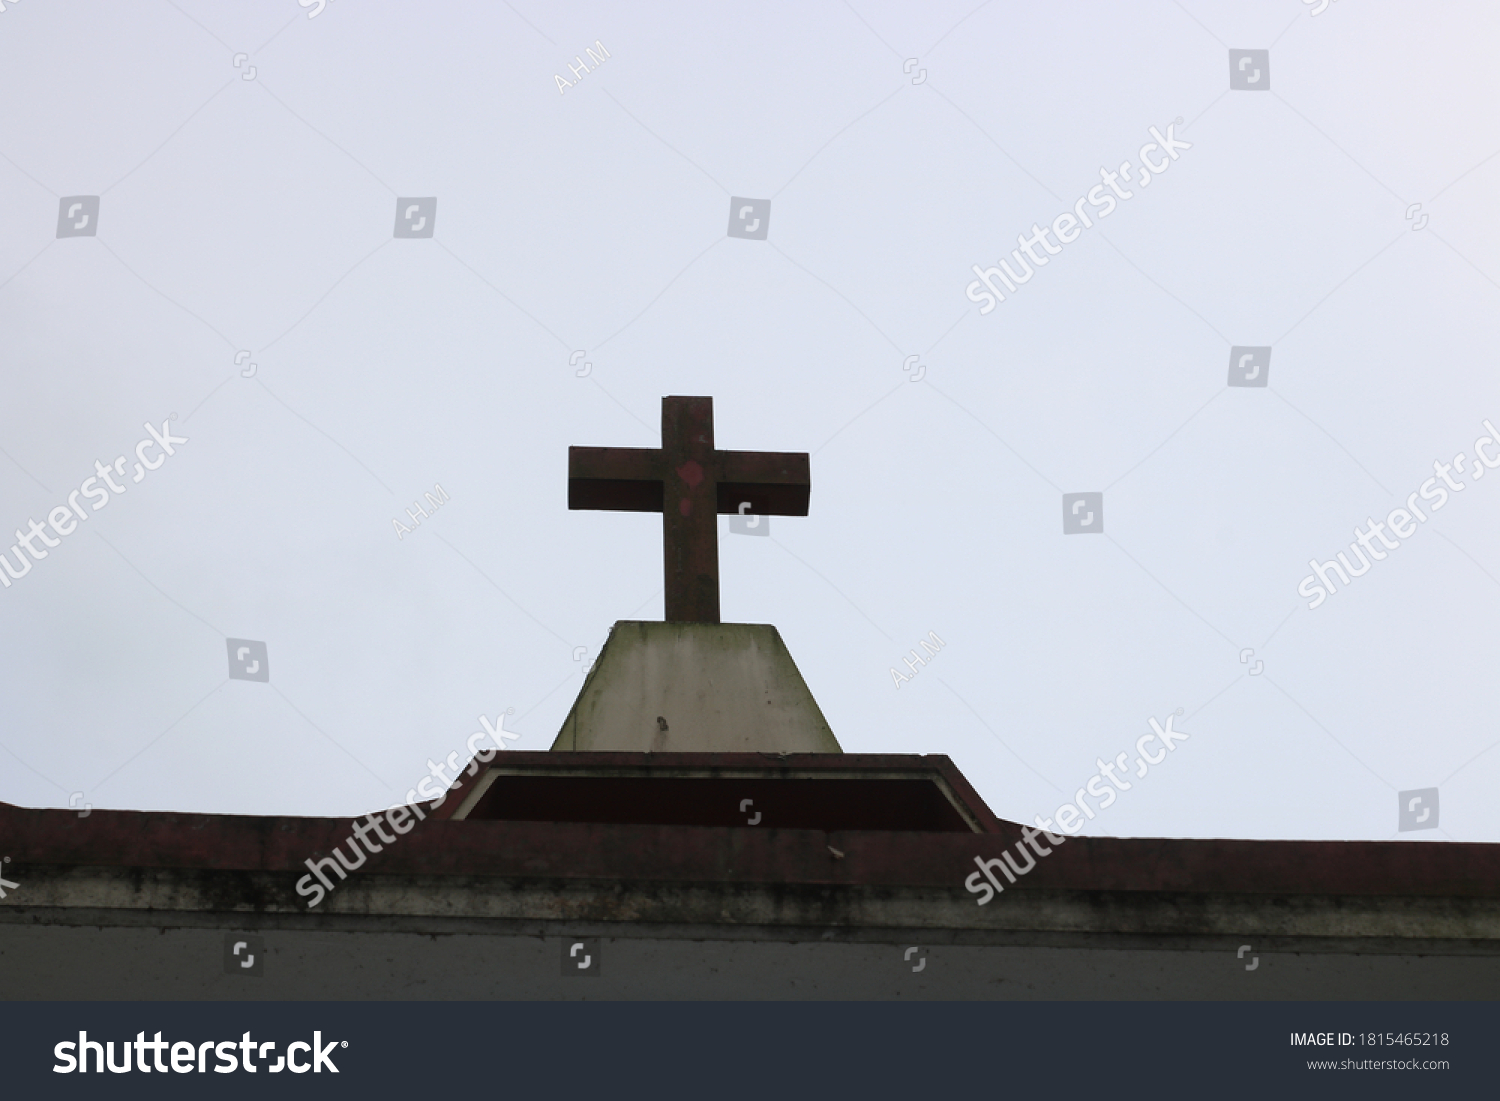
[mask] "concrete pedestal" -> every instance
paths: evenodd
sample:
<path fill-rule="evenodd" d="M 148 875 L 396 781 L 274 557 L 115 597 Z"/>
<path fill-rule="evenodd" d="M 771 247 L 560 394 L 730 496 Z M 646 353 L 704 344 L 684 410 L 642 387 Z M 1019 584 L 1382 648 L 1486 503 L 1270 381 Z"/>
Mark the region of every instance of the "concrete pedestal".
<path fill-rule="evenodd" d="M 779 634 L 772 625 L 618 621 L 551 748 L 566 751 L 839 753 L 840 747 Z"/>

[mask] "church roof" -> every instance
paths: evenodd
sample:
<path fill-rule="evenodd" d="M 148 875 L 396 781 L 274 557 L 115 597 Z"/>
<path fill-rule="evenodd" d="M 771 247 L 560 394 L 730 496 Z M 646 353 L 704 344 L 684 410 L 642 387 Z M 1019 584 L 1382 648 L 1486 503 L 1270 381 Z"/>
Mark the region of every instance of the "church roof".
<path fill-rule="evenodd" d="M 994 817 L 946 756 L 863 754 L 663 754 L 506 752 L 471 780 L 460 779 L 440 809 L 364 865 L 357 876 L 404 875 L 763 884 L 937 889 L 966 900 L 963 882 L 976 869 L 975 857 L 993 858 L 1020 841 L 1021 826 Z M 1082 837 L 1053 848 L 1012 890 L 1500 898 L 1500 844 Z M 304 908 L 291 887 L 309 858 L 327 854 L 349 837 L 350 819 L 94 810 L 86 818 L 71 810 L 29 809 L 0 803 L 0 836 L 11 859 L 5 874 L 23 880 L 28 867 L 169 869 L 200 874 L 221 893 L 223 908 Z M 508 791 L 527 801 L 548 790 L 567 820 L 531 821 L 506 811 L 500 797 Z M 258 876 L 253 893 L 237 894 L 236 873 L 285 873 L 284 890 Z M 589 800 L 601 779 L 617 786 L 622 798 Z M 745 816 L 743 824 L 728 824 L 721 795 L 737 791 L 727 817 Z M 46 905 L 42 898 L 18 896 L 21 904 Z M 853 795 L 829 797 L 842 783 Z"/>

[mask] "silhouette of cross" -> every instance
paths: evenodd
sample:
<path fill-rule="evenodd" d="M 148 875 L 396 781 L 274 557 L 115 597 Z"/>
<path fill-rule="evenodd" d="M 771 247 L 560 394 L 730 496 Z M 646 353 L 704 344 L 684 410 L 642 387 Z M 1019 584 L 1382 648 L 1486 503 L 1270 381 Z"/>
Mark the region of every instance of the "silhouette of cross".
<path fill-rule="evenodd" d="M 807 516 L 811 489 L 808 453 L 720 451 L 714 445 L 712 397 L 663 397 L 661 449 L 590 447 L 569 447 L 568 508 L 663 513 L 666 621 L 720 623 L 717 514 L 735 514 L 747 503 L 747 514 Z"/>

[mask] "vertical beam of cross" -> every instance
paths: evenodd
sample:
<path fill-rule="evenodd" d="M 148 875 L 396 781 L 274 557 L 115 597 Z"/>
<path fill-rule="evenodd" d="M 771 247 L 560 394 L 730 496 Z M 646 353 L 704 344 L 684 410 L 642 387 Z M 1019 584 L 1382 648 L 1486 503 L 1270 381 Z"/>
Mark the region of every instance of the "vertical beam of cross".
<path fill-rule="evenodd" d="M 569 509 L 662 512 L 666 621 L 720 623 L 717 514 L 733 514 L 748 504 L 747 515 L 807 516 L 810 496 L 810 469 L 808 453 L 719 451 L 715 448 L 712 397 L 663 397 L 662 402 L 662 446 L 657 449 L 569 447 Z"/>

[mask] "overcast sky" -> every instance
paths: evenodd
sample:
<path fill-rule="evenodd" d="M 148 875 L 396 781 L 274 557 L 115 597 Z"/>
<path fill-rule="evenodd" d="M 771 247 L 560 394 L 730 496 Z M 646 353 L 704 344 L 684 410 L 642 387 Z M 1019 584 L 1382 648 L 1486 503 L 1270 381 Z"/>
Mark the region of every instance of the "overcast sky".
<path fill-rule="evenodd" d="M 1475 443 L 1500 414 L 1499 9 L 1490 4 L 1240 2 L 699 5 L 399 4 L 385 0 L 5 0 L 0 36 L 0 514 L 14 580 L 0 590 L 0 800 L 22 804 L 337 816 L 388 805 L 501 710 L 523 749 L 547 749 L 613 621 L 662 617 L 661 519 L 566 509 L 568 445 L 658 446 L 662 395 L 713 395 L 720 448 L 811 452 L 811 514 L 770 520 L 768 538 L 720 531 L 723 619 L 776 624 L 846 752 L 950 754 L 997 814 L 1021 822 L 1053 810 L 1169 714 L 1190 736 L 1084 828 L 1105 835 L 1499 841 L 1500 474 L 1473 479 Z M 1408 506 L 1415 516 L 1367 536 L 1369 571 L 1317 601 L 1308 560 L 1362 562 L 1353 528 Z M 1398 829 L 1398 792 L 1438 788 L 1437 828 Z M 1469 456 L 1440 510 L 1434 463 Z M 975 281 L 1003 257 L 1020 282 Z"/>

